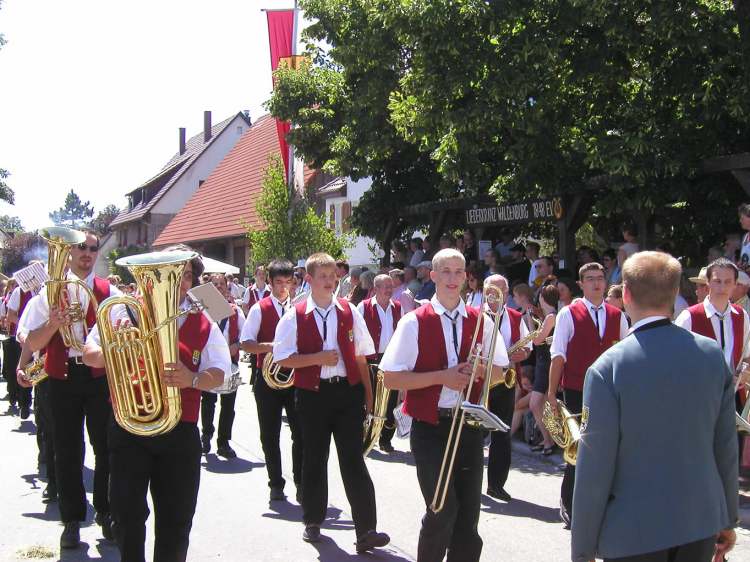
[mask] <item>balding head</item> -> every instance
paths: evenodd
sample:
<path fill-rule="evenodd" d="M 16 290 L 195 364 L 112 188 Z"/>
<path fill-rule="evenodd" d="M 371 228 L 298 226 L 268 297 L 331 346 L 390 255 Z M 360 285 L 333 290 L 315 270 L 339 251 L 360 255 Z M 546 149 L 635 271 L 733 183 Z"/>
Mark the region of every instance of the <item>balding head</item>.
<path fill-rule="evenodd" d="M 629 313 L 631 308 L 652 312 L 660 311 L 667 316 L 671 316 L 673 305 L 679 289 L 682 270 L 680 263 L 674 258 L 668 254 L 654 251 L 646 251 L 633 254 L 624 263 L 622 272 L 623 282 L 623 300 Z"/>
<path fill-rule="evenodd" d="M 503 302 L 507 303 L 509 295 L 509 285 L 508 280 L 503 276 L 498 274 L 494 274 L 487 277 L 484 282 L 485 287 L 488 285 L 496 287 L 501 291 L 503 298 Z M 496 306 L 491 306 L 491 309 L 495 312 L 498 307 Z"/>

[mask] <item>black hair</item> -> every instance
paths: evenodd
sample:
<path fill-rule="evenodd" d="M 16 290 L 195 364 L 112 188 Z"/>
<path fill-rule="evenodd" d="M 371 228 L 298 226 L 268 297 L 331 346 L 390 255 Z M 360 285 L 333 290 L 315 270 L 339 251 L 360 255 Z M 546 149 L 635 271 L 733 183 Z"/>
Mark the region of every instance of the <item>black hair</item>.
<path fill-rule="evenodd" d="M 710 281 L 712 274 L 714 269 L 731 269 L 734 273 L 734 278 L 736 282 L 739 275 L 739 271 L 737 267 L 733 262 L 726 258 L 722 257 L 713 261 L 707 268 L 706 275 L 708 280 Z"/>
<path fill-rule="evenodd" d="M 200 255 L 190 260 L 192 267 L 192 274 L 193 278 L 192 285 L 194 286 L 198 285 L 205 268 Z M 194 252 L 195 250 L 187 245 L 183 244 L 174 244 L 164 249 L 164 251 L 189 251 Z"/>
<path fill-rule="evenodd" d="M 336 264 L 336 266 L 343 269 L 348 273 L 349 271 L 349 266 L 347 262 L 343 261 L 338 261 Z"/>
<path fill-rule="evenodd" d="M 282 260 L 273 260 L 269 265 L 267 269 L 268 274 L 270 279 L 272 280 L 277 277 L 291 277 L 294 273 L 294 269 L 293 265 L 290 261 L 281 259 Z"/>

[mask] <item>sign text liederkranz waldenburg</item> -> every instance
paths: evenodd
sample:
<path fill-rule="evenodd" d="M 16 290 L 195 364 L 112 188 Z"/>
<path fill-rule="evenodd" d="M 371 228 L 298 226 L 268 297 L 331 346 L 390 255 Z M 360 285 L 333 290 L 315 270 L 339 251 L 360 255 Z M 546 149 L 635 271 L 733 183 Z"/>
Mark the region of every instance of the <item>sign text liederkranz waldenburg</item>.
<path fill-rule="evenodd" d="M 494 206 L 488 206 L 478 207 L 466 210 L 466 226 L 490 225 L 560 220 L 563 215 L 562 203 L 560 198 L 545 199 L 524 201 L 513 203 L 506 203 Z"/>

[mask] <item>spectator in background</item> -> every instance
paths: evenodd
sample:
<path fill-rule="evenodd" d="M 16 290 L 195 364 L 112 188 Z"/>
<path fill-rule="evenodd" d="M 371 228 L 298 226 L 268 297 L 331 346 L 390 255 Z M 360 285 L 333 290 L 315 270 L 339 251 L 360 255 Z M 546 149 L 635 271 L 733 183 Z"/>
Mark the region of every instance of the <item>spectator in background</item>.
<path fill-rule="evenodd" d="M 688 309 L 690 305 L 686 299 L 679 291 L 676 297 L 673 309 L 674 309 L 672 319 L 674 320 L 683 310 Z M 680 283 L 682 288 L 684 278 L 681 278 Z"/>
<path fill-rule="evenodd" d="M 427 260 L 432 260 L 432 258 L 436 252 L 436 250 L 433 246 L 432 241 L 430 237 L 426 237 L 422 243 L 423 256 L 422 261 Z"/>
<path fill-rule="evenodd" d="M 417 275 L 422 284 L 420 289 L 415 295 L 415 300 L 430 300 L 435 293 L 435 284 L 430 277 L 430 273 L 432 270 L 432 261 L 422 261 L 417 268 Z"/>
<path fill-rule="evenodd" d="M 409 265 L 416 267 L 420 263 L 425 260 L 423 259 L 424 253 L 422 249 L 422 238 L 416 237 L 410 240 L 409 247 L 410 254 L 409 261 Z"/>
<path fill-rule="evenodd" d="M 515 244 L 510 250 L 510 263 L 506 266 L 507 276 L 511 284 L 511 285 L 517 282 L 526 282 L 529 276 L 531 265 L 525 254 L 525 247 L 521 244 Z"/>
<path fill-rule="evenodd" d="M 491 275 L 496 274 L 500 274 L 500 262 L 499 264 L 500 259 L 499 254 L 494 249 L 490 249 L 485 252 L 484 258 L 485 274 L 485 278 Z"/>
<path fill-rule="evenodd" d="M 717 259 L 723 257 L 723 252 L 721 247 L 717 246 L 713 246 L 708 249 L 706 261 L 707 263 L 711 263 Z"/>
<path fill-rule="evenodd" d="M 422 285 L 421 281 L 418 278 L 417 268 L 411 266 L 407 266 L 403 269 L 404 273 L 404 282 L 407 289 L 413 294 L 411 295 L 416 295 Z"/>
<path fill-rule="evenodd" d="M 465 248 L 465 244 L 463 236 L 459 237 L 455 240 L 455 249 L 463 254 L 464 254 Z"/>
<path fill-rule="evenodd" d="M 405 264 L 408 263 L 408 259 L 407 250 L 404 244 L 399 240 L 394 240 L 392 243 L 391 256 L 392 254 L 392 262 L 397 263 L 401 263 Z"/>
<path fill-rule="evenodd" d="M 455 244 L 455 241 L 452 236 L 448 235 L 442 235 L 439 240 L 439 245 L 440 249 L 453 248 Z"/>
<path fill-rule="evenodd" d="M 529 408 L 533 414 L 543 439 L 542 443 L 531 448 L 534 451 L 541 451 L 544 456 L 550 456 L 554 449 L 554 444 L 542 421 L 542 414 L 548 388 L 548 377 L 551 360 L 550 355 L 550 349 L 547 339 L 553 335 L 555 326 L 559 300 L 559 294 L 557 288 L 551 284 L 543 287 L 539 294 L 539 308 L 543 319 L 540 333 L 533 341 L 536 358 L 534 369 L 533 385 L 529 403 Z"/>
<path fill-rule="evenodd" d="M 747 271 L 750 267 L 750 204 L 745 203 L 740 205 L 738 209 L 739 217 L 739 222 L 742 229 L 746 231 L 741 240 L 740 257 L 738 265 L 742 270 Z"/>
<path fill-rule="evenodd" d="M 469 230 L 465 230 L 463 234 L 463 248 L 462 252 L 464 256 L 467 266 L 474 262 L 478 261 L 478 252 L 475 241 L 473 233 Z"/>
<path fill-rule="evenodd" d="M 559 309 L 566 306 L 570 305 L 578 293 L 578 287 L 572 279 L 565 277 L 561 277 L 556 280 L 555 285 L 558 290 Z"/>
<path fill-rule="evenodd" d="M 349 294 L 351 290 L 351 278 L 349 274 L 349 264 L 344 261 L 338 261 L 336 264 L 339 281 L 337 292 L 336 294 L 342 297 Z"/>
<path fill-rule="evenodd" d="M 605 277 L 608 285 L 612 285 L 617 284 L 619 276 L 619 267 L 617 261 L 617 252 L 611 248 L 607 248 L 602 254 L 601 262 L 605 270 Z"/>
<path fill-rule="evenodd" d="M 394 268 L 390 270 L 389 269 L 388 274 L 391 278 L 393 282 L 393 292 L 391 297 L 394 301 L 398 301 L 402 293 L 407 290 L 405 283 L 405 276 L 403 270 L 398 268 Z"/>
<path fill-rule="evenodd" d="M 122 283 L 121 278 L 117 275 L 109 275 L 107 278 L 108 282 L 113 286 L 119 287 Z"/>
<path fill-rule="evenodd" d="M 742 242 L 742 238 L 739 234 L 733 233 L 726 236 L 723 248 L 723 256 L 735 263 L 740 262 L 740 254 Z"/>
<path fill-rule="evenodd" d="M 599 256 L 597 251 L 589 246 L 584 245 L 579 247 L 577 251 L 577 255 L 578 265 L 581 266 L 584 264 L 595 262 L 599 263 Z"/>
<path fill-rule="evenodd" d="M 527 241 L 525 249 L 525 256 L 530 264 L 530 269 L 528 277 L 528 284 L 532 287 L 538 276 L 537 267 L 537 260 L 538 262 L 541 247 L 539 243 L 532 241 Z"/>
<path fill-rule="evenodd" d="M 748 290 L 750 290 L 750 276 L 743 271 L 740 271 L 738 277 L 737 283 L 733 292 L 730 298 L 731 302 L 739 306 L 750 314 L 750 305 L 748 297 Z"/>
<path fill-rule="evenodd" d="M 699 303 L 703 302 L 708 295 L 708 290 L 707 267 L 703 267 L 699 272 L 699 275 L 695 277 L 690 277 L 689 281 L 693 283 L 695 287 L 696 302 Z"/>
<path fill-rule="evenodd" d="M 618 250 L 617 257 L 618 265 L 621 270 L 625 260 L 635 253 L 639 251 L 637 240 L 638 236 L 638 230 L 634 223 L 627 223 L 622 230 L 622 234 L 624 242 Z"/>
<path fill-rule="evenodd" d="M 367 269 L 361 268 L 363 269 L 356 268 L 351 270 L 352 285 L 349 293 L 346 297 L 355 307 L 363 300 L 368 299 L 369 288 L 364 286 L 367 282 L 366 279 L 363 283 L 363 278 L 366 278 Z"/>
<path fill-rule="evenodd" d="M 483 286 L 485 277 L 481 271 L 477 266 L 470 266 L 467 270 L 467 291 L 465 295 L 465 301 L 466 305 L 478 308 L 481 306 L 482 300 Z"/>
<path fill-rule="evenodd" d="M 373 297 L 375 289 L 374 280 L 377 275 L 374 271 L 367 270 L 362 273 L 360 277 L 360 285 L 366 292 L 365 300 L 366 299 Z"/>
<path fill-rule="evenodd" d="M 623 311 L 624 311 L 623 298 L 623 290 L 621 284 L 616 284 L 609 287 L 606 298 L 605 297 L 605 302 Z"/>
<path fill-rule="evenodd" d="M 549 257 L 545 256 L 540 258 L 536 261 L 537 266 L 536 269 L 538 275 L 531 286 L 535 289 L 539 289 L 547 278 L 553 275 L 554 269 L 554 261 Z"/>
<path fill-rule="evenodd" d="M 230 274 L 226 274 L 225 279 L 227 286 L 228 292 L 232 300 L 233 301 L 242 299 L 245 289 L 239 284 L 234 276 Z"/>
<path fill-rule="evenodd" d="M 503 228 L 500 235 L 500 241 L 495 245 L 494 249 L 497 253 L 501 261 L 504 261 L 511 258 L 512 249 L 515 245 L 513 236 L 509 229 Z"/>

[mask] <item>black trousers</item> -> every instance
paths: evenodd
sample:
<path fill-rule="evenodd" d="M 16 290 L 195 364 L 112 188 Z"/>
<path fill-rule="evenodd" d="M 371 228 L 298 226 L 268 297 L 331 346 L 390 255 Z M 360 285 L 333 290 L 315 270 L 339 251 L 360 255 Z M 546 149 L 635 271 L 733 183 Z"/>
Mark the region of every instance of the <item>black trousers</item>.
<path fill-rule="evenodd" d="M 10 403 L 17 403 L 19 407 L 31 405 L 31 389 L 20 386 L 17 381 L 16 374 L 21 353 L 21 346 L 14 337 L 10 337 L 2 342 L 3 352 L 3 357 L 2 372 L 7 382 L 7 386 Z"/>
<path fill-rule="evenodd" d="M 268 486 L 274 488 L 284 488 L 285 480 L 282 475 L 282 464 L 280 446 L 280 436 L 282 424 L 282 415 L 285 411 L 292 438 L 292 469 L 294 482 L 298 489 L 301 487 L 302 471 L 303 445 L 302 431 L 295 406 L 295 389 L 275 390 L 268 387 L 263 377 L 259 375 L 253 387 L 259 424 L 261 443 L 264 453 L 268 475 Z"/>
<path fill-rule="evenodd" d="M 715 539 L 713 536 L 705 539 L 655 552 L 625 557 L 604 559 L 604 562 L 710 562 L 714 553 Z"/>
<path fill-rule="evenodd" d="M 491 441 L 489 450 L 487 472 L 488 479 L 487 484 L 488 488 L 493 488 L 497 490 L 504 488 L 509 472 L 511 464 L 511 432 L 490 431 Z M 489 406 L 490 411 L 495 414 L 510 427 L 512 422 L 515 399 L 515 388 L 507 388 L 503 383 L 490 391 Z"/>
<path fill-rule="evenodd" d="M 231 393 L 218 395 L 211 392 L 201 392 L 201 418 L 202 432 L 204 436 L 212 437 L 215 430 L 213 422 L 214 418 L 217 396 L 220 396 L 221 409 L 220 411 L 218 429 L 218 444 L 227 444 L 231 438 L 233 423 L 235 416 L 235 403 L 237 394 L 236 391 Z"/>
<path fill-rule="evenodd" d="M 55 464 L 54 445 L 54 426 L 49 393 L 50 393 L 50 378 L 39 383 L 34 387 L 35 397 L 35 419 L 37 427 L 37 440 L 40 451 L 43 455 L 44 461 L 46 465 L 46 470 L 48 486 L 55 488 L 57 487 Z"/>
<path fill-rule="evenodd" d="M 331 436 L 335 441 L 339 462 L 339 467 L 347 498 L 351 507 L 357 538 L 368 531 L 376 529 L 377 520 L 374 487 L 363 458 L 363 426 L 365 409 L 363 384 L 351 386 L 345 380 L 337 383 L 321 382 L 319 392 L 296 388 L 296 401 L 303 433 L 304 447 L 302 469 L 302 495 L 303 521 L 307 524 L 321 525 L 325 518 L 328 501 L 327 468 Z"/>
<path fill-rule="evenodd" d="M 144 437 L 130 434 L 112 421 L 109 427 L 112 515 L 114 523 L 114 532 L 121 554 L 121 562 L 145 562 L 145 523 L 150 513 L 147 504 L 147 494 L 150 487 L 155 514 L 155 540 L 153 562 L 184 562 L 187 558 L 190 532 L 195 511 L 200 481 L 201 444 L 197 424 L 181 422 L 169 433 L 153 437 Z"/>
<path fill-rule="evenodd" d="M 83 478 L 83 427 L 85 423 L 94 452 L 95 460 L 93 504 L 98 513 L 109 513 L 108 485 L 109 479 L 109 460 L 107 444 L 107 424 L 112 414 L 106 377 L 93 378 L 88 367 L 68 361 L 68 380 L 49 379 L 49 395 L 54 435 L 55 464 L 61 520 L 67 522 L 86 520 L 86 499 Z"/>
<path fill-rule="evenodd" d="M 435 514 L 428 508 L 433 499 L 451 424 L 451 418 L 441 418 L 437 426 L 414 420 L 410 436 L 411 448 L 416 465 L 418 482 L 427 508 L 422 520 L 418 546 L 418 562 L 440 562 L 447 555 L 447 562 L 474 562 L 480 559 L 483 543 L 478 531 L 484 456 L 483 452 L 484 432 L 467 426 L 463 428 L 449 488 L 443 509 Z"/>
<path fill-rule="evenodd" d="M 563 506 L 569 515 L 572 523 L 573 513 L 573 495 L 575 479 L 575 465 L 566 464 L 565 470 L 561 488 L 561 501 Z M 583 393 L 579 391 L 567 389 L 563 389 L 563 400 L 571 414 L 580 414 L 582 411 L 582 401 Z"/>

